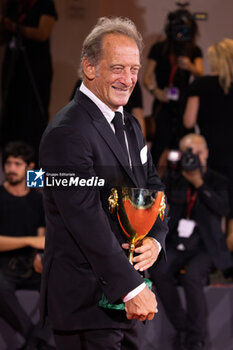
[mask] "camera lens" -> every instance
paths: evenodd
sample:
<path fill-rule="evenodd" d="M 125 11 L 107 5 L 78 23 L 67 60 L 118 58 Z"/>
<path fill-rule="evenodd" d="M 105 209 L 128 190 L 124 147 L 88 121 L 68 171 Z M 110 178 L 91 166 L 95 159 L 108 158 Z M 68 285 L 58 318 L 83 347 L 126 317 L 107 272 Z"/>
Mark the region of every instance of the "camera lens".
<path fill-rule="evenodd" d="M 200 163 L 199 156 L 193 153 L 191 148 L 189 148 L 182 154 L 181 161 L 181 167 L 183 170 L 192 171 L 197 169 L 200 168 Z"/>

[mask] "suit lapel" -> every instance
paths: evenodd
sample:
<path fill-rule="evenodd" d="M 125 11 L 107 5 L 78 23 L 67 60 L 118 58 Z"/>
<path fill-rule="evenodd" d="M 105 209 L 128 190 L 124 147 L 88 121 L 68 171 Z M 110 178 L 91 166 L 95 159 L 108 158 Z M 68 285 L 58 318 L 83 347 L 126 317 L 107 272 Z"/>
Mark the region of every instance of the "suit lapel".
<path fill-rule="evenodd" d="M 101 136 L 109 146 L 111 150 L 115 155 L 125 171 L 131 179 L 136 187 L 138 187 L 137 181 L 135 175 L 127 164 L 128 160 L 122 149 L 109 124 L 104 116 L 97 106 L 85 95 L 78 90 L 75 96 L 75 101 L 81 104 L 83 108 L 87 111 L 90 116 L 95 127 Z"/>

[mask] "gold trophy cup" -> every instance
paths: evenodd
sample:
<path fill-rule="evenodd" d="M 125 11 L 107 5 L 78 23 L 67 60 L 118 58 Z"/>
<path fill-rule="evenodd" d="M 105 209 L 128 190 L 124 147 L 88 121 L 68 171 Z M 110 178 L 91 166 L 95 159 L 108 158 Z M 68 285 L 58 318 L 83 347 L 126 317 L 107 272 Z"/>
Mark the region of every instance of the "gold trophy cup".
<path fill-rule="evenodd" d="M 121 227 L 128 240 L 129 246 L 129 261 L 133 266 L 133 256 L 136 245 L 139 242 L 147 235 L 153 226 L 159 214 L 160 220 L 164 219 L 166 205 L 165 204 L 165 200 L 164 193 L 161 191 L 139 188 L 122 187 L 120 188 L 112 188 L 111 193 L 108 199 L 109 203 L 109 210 L 111 214 L 116 211 L 118 220 Z M 112 309 L 124 309 L 124 303 L 116 305 L 110 304 L 104 295 L 99 303 L 99 306 Z M 145 278 L 145 281 L 150 288 L 151 286 L 151 282 Z"/>

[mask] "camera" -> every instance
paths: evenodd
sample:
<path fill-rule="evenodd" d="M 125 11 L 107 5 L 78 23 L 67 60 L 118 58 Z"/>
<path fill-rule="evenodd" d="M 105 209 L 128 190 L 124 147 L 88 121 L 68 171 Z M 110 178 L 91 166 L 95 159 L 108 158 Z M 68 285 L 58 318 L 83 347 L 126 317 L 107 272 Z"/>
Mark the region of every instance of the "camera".
<path fill-rule="evenodd" d="M 188 148 L 186 151 L 181 154 L 181 152 L 177 150 L 173 150 L 169 151 L 167 159 L 170 170 L 175 171 L 180 171 L 184 170 L 189 171 L 193 171 L 201 167 L 199 156 L 195 154 L 193 154 L 192 149 L 193 148 Z"/>
<path fill-rule="evenodd" d="M 194 20 L 192 16 L 189 12 L 189 11 L 182 9 L 180 9 L 175 11 L 168 14 L 168 22 L 165 30 L 168 37 L 171 41 L 178 42 L 188 42 L 193 40 L 195 35 L 196 29 L 195 21 Z"/>
<path fill-rule="evenodd" d="M 176 4 L 179 8 L 176 10 L 168 13 L 167 19 L 167 23 L 165 29 L 168 39 L 176 43 L 184 43 L 193 41 L 198 31 L 196 21 L 204 21 L 208 19 L 208 15 L 206 12 L 202 12 L 190 13 L 186 8 L 190 5 L 189 1 L 187 2 L 176 2 Z"/>
<path fill-rule="evenodd" d="M 193 148 L 188 148 L 182 155 L 180 161 L 181 169 L 188 171 L 193 171 L 201 167 L 199 156 L 197 154 L 193 154 L 192 149 Z"/>

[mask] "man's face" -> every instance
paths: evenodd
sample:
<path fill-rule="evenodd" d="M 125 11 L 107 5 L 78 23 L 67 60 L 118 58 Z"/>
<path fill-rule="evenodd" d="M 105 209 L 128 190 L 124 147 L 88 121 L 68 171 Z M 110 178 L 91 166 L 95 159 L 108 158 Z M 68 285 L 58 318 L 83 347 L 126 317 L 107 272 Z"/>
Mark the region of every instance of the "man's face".
<path fill-rule="evenodd" d="M 206 166 L 207 165 L 208 153 L 208 149 L 205 144 L 202 140 L 197 140 L 193 141 L 189 144 L 184 146 L 184 151 L 186 151 L 189 147 L 193 149 L 192 150 L 193 154 L 195 154 L 199 156 L 200 162 L 202 166 Z"/>
<path fill-rule="evenodd" d="M 131 39 L 125 36 L 118 34 L 109 34 L 104 37 L 102 45 L 102 54 L 99 62 L 96 67 L 85 65 L 88 64 L 84 59 L 84 74 L 88 77 L 88 81 L 85 80 L 89 89 L 103 102 L 114 111 L 119 107 L 123 106 L 127 103 L 130 96 L 137 81 L 138 72 L 140 67 L 140 57 L 138 48 L 135 42 Z"/>
<path fill-rule="evenodd" d="M 28 166 L 26 162 L 20 157 L 15 157 L 11 156 L 9 157 L 8 157 L 4 165 L 4 169 L 6 180 L 12 185 L 17 185 L 25 181 L 26 179 L 26 171 L 28 168 Z"/>

